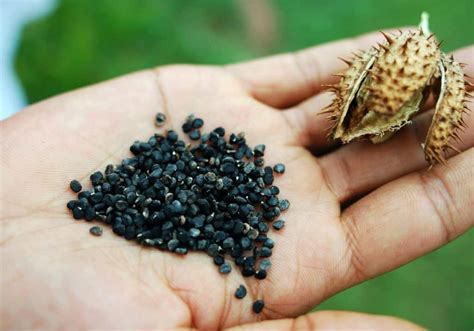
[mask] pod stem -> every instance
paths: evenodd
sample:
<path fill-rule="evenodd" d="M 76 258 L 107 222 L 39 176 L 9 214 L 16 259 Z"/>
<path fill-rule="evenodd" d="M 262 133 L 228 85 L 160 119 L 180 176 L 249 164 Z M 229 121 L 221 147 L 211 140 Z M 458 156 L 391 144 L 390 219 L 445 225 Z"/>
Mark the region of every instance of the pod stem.
<path fill-rule="evenodd" d="M 429 14 L 426 12 L 422 12 L 421 16 L 421 20 L 419 26 L 425 36 L 429 36 L 431 33 L 429 29 Z"/>

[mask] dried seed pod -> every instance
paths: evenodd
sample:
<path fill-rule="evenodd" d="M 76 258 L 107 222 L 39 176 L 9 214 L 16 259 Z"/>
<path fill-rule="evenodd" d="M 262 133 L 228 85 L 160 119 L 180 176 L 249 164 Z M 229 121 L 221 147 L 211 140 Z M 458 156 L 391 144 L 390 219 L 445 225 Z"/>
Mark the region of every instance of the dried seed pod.
<path fill-rule="evenodd" d="M 431 164 L 438 162 L 445 163 L 444 150 L 450 148 L 459 152 L 450 142 L 450 137 L 457 137 L 456 130 L 461 128 L 465 125 L 463 121 L 462 116 L 464 109 L 464 100 L 466 96 L 465 85 L 463 77 L 463 72 L 460 64 L 444 55 L 440 63 L 441 84 L 440 91 L 433 119 L 431 124 L 425 141 L 424 148 L 427 161 Z"/>
<path fill-rule="evenodd" d="M 437 100 L 435 114 L 424 145 L 426 160 L 431 164 L 445 162 L 444 153 L 447 148 L 455 149 L 449 141 L 451 137 L 457 137 L 455 130 L 463 126 L 462 115 L 466 93 L 461 66 L 441 52 L 433 34 L 429 35 L 427 25 L 427 16 L 422 16 L 421 28 L 417 31 L 402 33 L 398 36 L 382 33 L 387 41 L 377 47 L 357 55 L 351 61 L 343 60 L 350 66 L 342 76 L 339 84 L 330 87 L 335 94 L 333 101 L 323 113 L 329 113 L 333 122 L 330 133 L 334 139 L 341 139 L 344 144 L 353 140 L 365 138 L 377 143 L 384 141 L 406 124 L 410 123 L 411 118 L 418 112 L 431 92 Z"/>
<path fill-rule="evenodd" d="M 334 122 L 332 129 L 334 130 L 333 138 L 342 138 L 344 134 L 344 130 L 342 121 L 346 118 L 351 102 L 354 98 L 367 74 L 369 69 L 374 63 L 377 50 L 373 49 L 371 51 L 362 53 L 354 57 L 353 62 L 347 62 L 350 66 L 341 79 L 339 85 L 331 87 L 335 94 L 335 98 L 326 111 L 331 113 L 331 118 Z"/>
<path fill-rule="evenodd" d="M 440 58 L 440 53 L 437 45 L 433 39 L 428 39 L 423 34 L 421 30 L 405 33 L 398 37 L 393 39 L 385 45 L 380 45 L 377 61 L 375 62 L 368 78 L 368 83 L 364 85 L 362 93 L 370 93 L 365 107 L 375 112 L 392 115 L 397 113 L 412 97 L 413 95 L 426 87 L 437 68 L 437 64 Z"/>

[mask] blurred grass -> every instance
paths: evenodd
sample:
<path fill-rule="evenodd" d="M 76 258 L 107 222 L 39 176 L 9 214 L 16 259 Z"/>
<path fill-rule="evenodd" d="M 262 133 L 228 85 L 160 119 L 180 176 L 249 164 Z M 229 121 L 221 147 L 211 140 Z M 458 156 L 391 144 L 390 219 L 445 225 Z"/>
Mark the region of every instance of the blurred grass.
<path fill-rule="evenodd" d="M 430 27 L 443 42 L 443 49 L 447 51 L 474 43 L 473 22 L 474 0 L 445 1 L 421 0 L 400 0 L 396 1 L 360 0 L 351 2 L 343 0 L 324 1 L 304 0 L 295 1 L 285 0 L 268 1 L 276 23 L 275 35 L 270 43 L 259 43 L 252 28 L 251 19 L 243 7 L 251 1 L 190 0 L 119 0 L 62 0 L 52 14 L 28 24 L 23 30 L 15 64 L 16 69 L 30 102 L 35 102 L 56 94 L 137 70 L 163 64 L 184 62 L 222 64 L 284 51 L 290 51 L 338 39 L 388 28 L 418 24 L 421 11 L 430 12 Z M 472 330 L 474 323 L 474 235 L 472 231 L 460 239 L 437 251 L 404 267 L 339 294 L 322 304 L 318 309 L 343 309 L 393 315 L 408 319 L 436 330 Z"/>

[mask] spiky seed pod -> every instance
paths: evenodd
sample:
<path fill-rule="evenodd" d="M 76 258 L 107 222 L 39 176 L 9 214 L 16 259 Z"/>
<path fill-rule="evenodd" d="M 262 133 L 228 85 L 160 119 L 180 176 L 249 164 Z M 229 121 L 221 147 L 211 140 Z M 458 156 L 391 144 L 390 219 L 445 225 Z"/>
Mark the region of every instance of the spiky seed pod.
<path fill-rule="evenodd" d="M 436 43 L 433 39 L 428 39 L 423 35 L 421 30 L 414 32 L 403 33 L 400 37 L 388 39 L 392 41 L 380 46 L 378 57 L 368 77 L 369 83 L 364 85 L 363 89 L 367 90 L 370 94 L 365 108 L 375 112 L 392 115 L 399 111 L 411 98 L 415 92 L 425 88 L 431 78 L 436 70 L 437 64 L 440 58 L 440 53 Z"/>
<path fill-rule="evenodd" d="M 331 86 L 335 96 L 325 113 L 331 113 L 330 117 L 333 121 L 330 134 L 335 139 L 340 138 L 344 144 L 356 139 L 367 138 L 376 143 L 384 141 L 406 124 L 410 123 L 411 118 L 418 112 L 431 92 L 437 100 L 435 114 L 423 147 L 427 161 L 432 164 L 445 162 L 444 153 L 447 148 L 455 149 L 449 139 L 458 137 L 456 130 L 464 126 L 462 115 L 466 96 L 465 83 L 463 79 L 462 66 L 442 53 L 432 34 L 428 36 L 426 16 L 423 17 L 420 30 L 413 32 L 402 33 L 398 36 L 382 33 L 387 41 L 378 47 L 357 55 L 351 61 L 343 60 L 350 66 L 341 77 L 339 85 Z"/>
<path fill-rule="evenodd" d="M 339 85 L 333 89 L 335 96 L 332 103 L 328 107 L 328 112 L 332 113 L 331 119 L 333 120 L 333 125 L 330 129 L 334 131 L 333 135 L 334 139 L 341 138 L 344 133 L 341 123 L 346 116 L 350 105 L 350 101 L 353 100 L 360 86 L 367 74 L 369 69 L 373 64 L 375 60 L 376 50 L 372 49 L 371 51 L 362 53 L 355 55 L 352 61 L 348 63 L 350 66 L 341 79 Z"/>
<path fill-rule="evenodd" d="M 464 109 L 464 100 L 466 96 L 465 85 L 462 68 L 458 63 L 444 55 L 441 60 L 440 64 L 441 82 L 440 93 L 436 105 L 434 116 L 427 135 L 424 146 L 425 154 L 427 161 L 431 164 L 438 163 L 447 163 L 444 154 L 446 148 L 450 148 L 458 152 L 460 152 L 451 144 L 450 139 L 457 136 L 456 131 L 464 126 L 462 117 Z"/>

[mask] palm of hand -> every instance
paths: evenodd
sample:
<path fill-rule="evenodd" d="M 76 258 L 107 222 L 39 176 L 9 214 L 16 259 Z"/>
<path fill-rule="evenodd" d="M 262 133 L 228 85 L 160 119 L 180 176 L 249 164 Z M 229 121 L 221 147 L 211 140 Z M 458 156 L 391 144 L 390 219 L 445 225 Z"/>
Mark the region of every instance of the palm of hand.
<path fill-rule="evenodd" d="M 8 135 L 3 139 L 5 172 L 2 196 L 4 214 L 3 259 L 9 267 L 3 277 L 4 293 L 25 293 L 25 297 L 36 297 L 37 302 L 25 301 L 22 309 L 33 314 L 41 327 L 45 310 L 54 314 L 59 327 L 72 320 L 83 323 L 82 327 L 110 327 L 119 321 L 122 328 L 190 326 L 208 329 L 235 325 L 261 319 L 295 316 L 306 311 L 325 298 L 345 288 L 405 262 L 441 243 L 427 243 L 425 248 L 415 252 L 408 244 L 407 252 L 389 262 L 383 260 L 397 256 L 392 251 L 400 248 L 406 239 L 392 238 L 395 245 L 386 248 L 378 243 L 379 252 L 367 257 L 360 233 L 372 228 L 367 224 L 357 228 L 353 219 L 367 208 L 377 209 L 384 193 L 367 196 L 348 212 L 341 213 L 340 203 L 356 194 L 365 193 L 370 187 L 340 192 L 336 180 L 340 164 L 330 160 L 320 162 L 305 145 L 307 133 L 300 125 L 304 111 L 293 110 L 281 111 L 256 100 L 245 91 L 241 83 L 229 70 L 208 67 L 174 66 L 135 74 L 35 105 L 5 124 Z M 293 205 L 282 216 L 288 224 L 281 232 L 272 231 L 270 235 L 276 242 L 272 258 L 273 265 L 266 280 L 258 281 L 253 278 L 243 278 L 237 270 L 226 276 L 219 274 L 211 259 L 204 254 L 191 253 L 184 257 L 153 249 L 144 248 L 116 236 L 106 229 L 101 239 L 92 238 L 88 232 L 89 224 L 73 221 L 64 204 L 74 196 L 67 188 L 69 181 L 75 177 L 84 183 L 90 173 L 110 163 L 115 164 L 125 157 L 128 147 L 134 140 L 147 138 L 155 132 L 152 121 L 156 112 L 165 112 L 168 118 L 166 127 L 178 131 L 186 116 L 193 113 L 206 120 L 205 131 L 221 125 L 229 132 L 245 132 L 249 144 L 265 143 L 267 147 L 266 164 L 286 163 L 287 173 L 275 179 L 283 197 L 289 199 Z M 251 313 L 251 302 L 262 297 L 267 305 L 261 315 Z M 245 284 L 249 292 L 244 300 L 236 300 L 232 295 L 239 284 Z M 27 258 L 21 261 L 14 260 L 19 251 Z M 24 182 L 24 190 L 14 189 Z M 373 258 L 374 267 L 365 263 Z M 390 213 L 387 208 L 376 213 Z M 437 236 L 443 230 L 433 229 Z M 362 143 L 359 147 L 373 148 Z"/>

